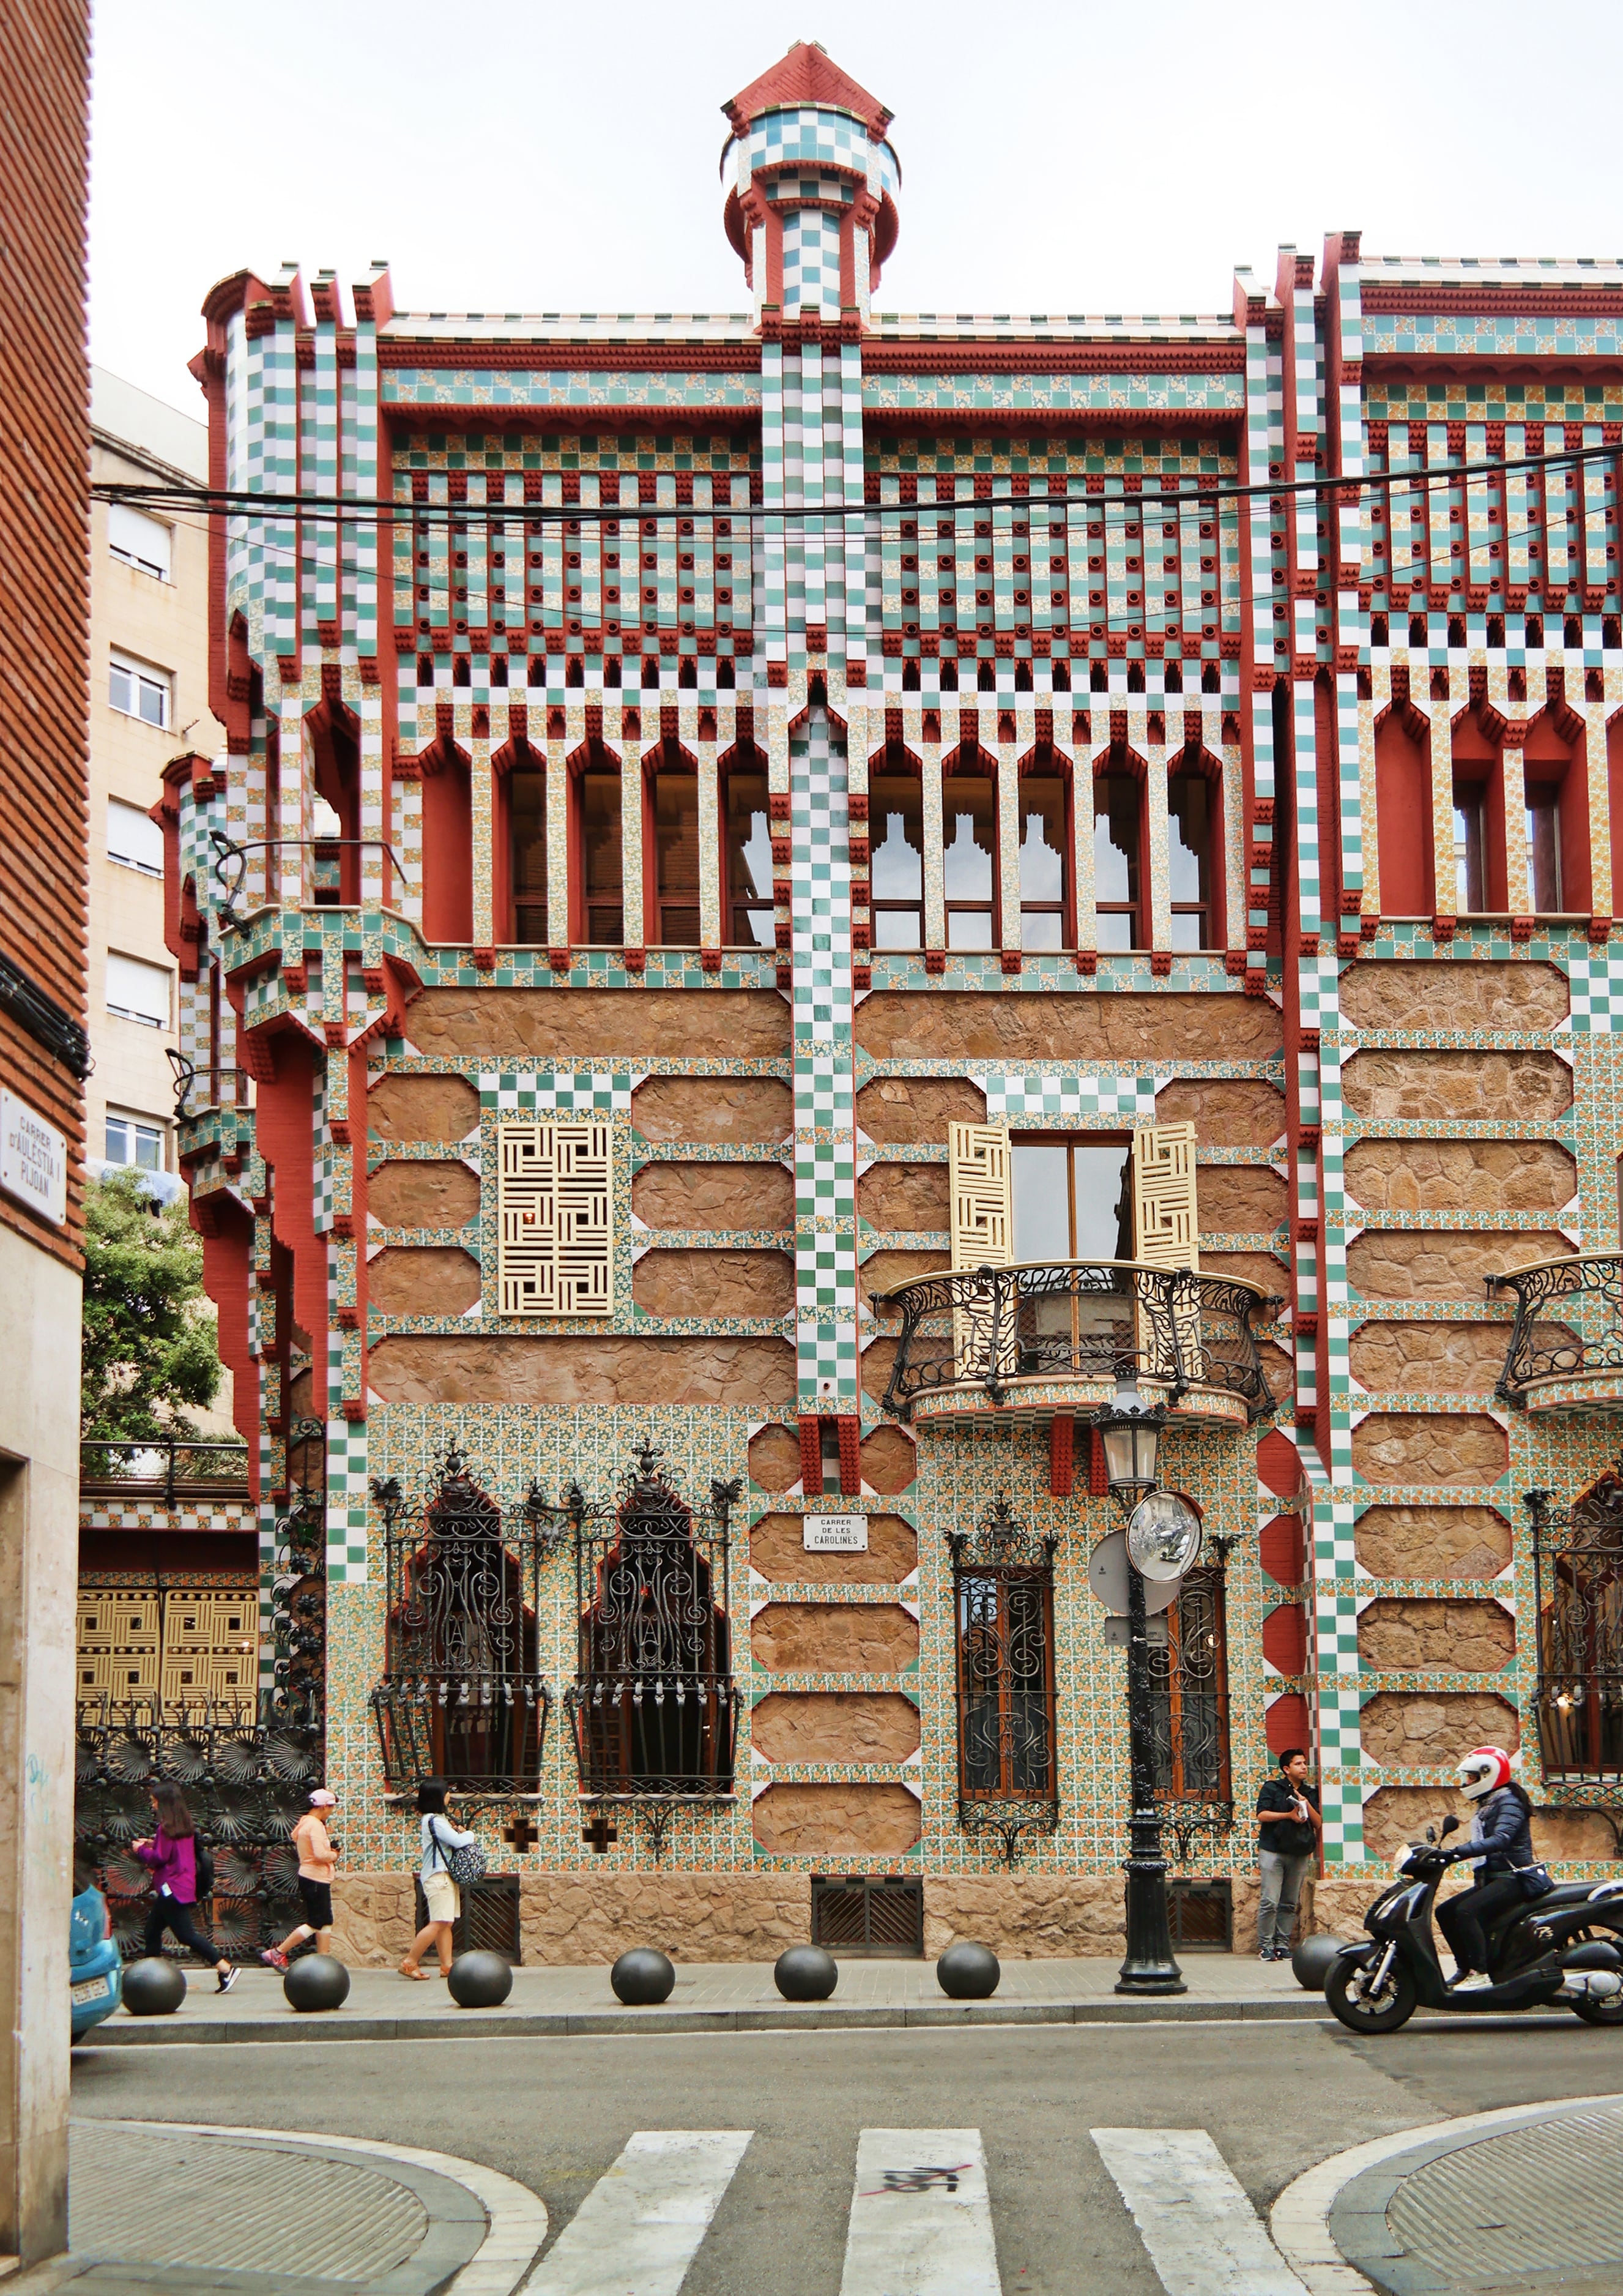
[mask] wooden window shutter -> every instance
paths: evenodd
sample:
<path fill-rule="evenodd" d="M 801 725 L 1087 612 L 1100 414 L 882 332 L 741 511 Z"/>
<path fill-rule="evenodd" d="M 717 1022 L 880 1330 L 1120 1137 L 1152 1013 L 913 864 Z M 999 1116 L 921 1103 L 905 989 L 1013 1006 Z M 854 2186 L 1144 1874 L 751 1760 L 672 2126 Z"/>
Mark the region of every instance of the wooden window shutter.
<path fill-rule="evenodd" d="M 606 1122 L 585 1120 L 534 1121 L 504 1119 L 500 1128 L 498 1168 L 499 1308 L 504 1315 L 606 1316 L 612 1314 L 612 1253 L 614 1204 L 612 1127 Z"/>
<path fill-rule="evenodd" d="M 1159 1267 L 1199 1271 L 1199 1226 L 1196 1193 L 1196 1138 L 1193 1123 L 1136 1129 L 1133 1143 L 1134 1257 L 1142 1263 Z"/>
<path fill-rule="evenodd" d="M 1007 1127 L 953 1122 L 949 1126 L 949 1184 L 951 1204 L 951 1265 L 955 1270 L 1011 1266 L 1013 1257 L 1011 1148 Z"/>

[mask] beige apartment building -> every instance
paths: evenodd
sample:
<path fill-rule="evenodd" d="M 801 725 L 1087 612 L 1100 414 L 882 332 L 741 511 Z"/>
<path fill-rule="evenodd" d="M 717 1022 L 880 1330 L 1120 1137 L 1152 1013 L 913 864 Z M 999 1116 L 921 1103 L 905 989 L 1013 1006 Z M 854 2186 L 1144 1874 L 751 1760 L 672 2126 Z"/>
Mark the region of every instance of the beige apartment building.
<path fill-rule="evenodd" d="M 167 1054 L 176 1043 L 177 980 L 164 934 L 162 835 L 151 816 L 166 761 L 185 749 L 210 757 L 224 746 L 224 734 L 207 706 L 207 530 L 202 518 L 164 516 L 98 500 L 92 504 L 89 964 L 89 1026 L 94 1066 L 87 1084 L 87 1148 L 92 1173 L 127 1165 L 175 1177 L 175 1081 Z M 92 367 L 93 479 L 96 482 L 196 484 L 208 477 L 208 427 L 99 367 Z"/>

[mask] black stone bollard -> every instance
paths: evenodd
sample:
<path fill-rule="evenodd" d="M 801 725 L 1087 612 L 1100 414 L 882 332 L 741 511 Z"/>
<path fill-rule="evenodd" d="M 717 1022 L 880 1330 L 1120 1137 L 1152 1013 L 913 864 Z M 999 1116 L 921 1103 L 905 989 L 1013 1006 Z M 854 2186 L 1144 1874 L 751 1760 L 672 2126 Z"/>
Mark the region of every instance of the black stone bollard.
<path fill-rule="evenodd" d="M 460 2007 L 479 2008 L 499 2005 L 512 1992 L 512 1968 L 503 1956 L 491 1950 L 475 1949 L 463 1952 L 454 1960 L 447 1980 L 449 1993 Z"/>
<path fill-rule="evenodd" d="M 1332 1935 L 1319 1933 L 1304 1937 L 1296 1943 L 1291 1956 L 1292 1971 L 1299 1986 L 1307 1990 L 1322 1991 L 1334 1961 L 1342 1948 L 1343 1940 Z"/>
<path fill-rule="evenodd" d="M 125 2009 L 135 2017 L 174 2013 L 181 2005 L 188 1990 L 185 1975 L 179 1964 L 157 1956 L 136 1959 L 125 1967 L 122 1973 L 122 1999 Z"/>
<path fill-rule="evenodd" d="M 292 2007 L 299 2012 L 323 2012 L 341 2007 L 350 1989 L 350 1974 L 346 1965 L 331 1955 L 309 1954 L 292 1960 L 283 1977 L 283 1994 Z"/>
<path fill-rule="evenodd" d="M 655 2005 L 667 2000 L 674 1987 L 676 1974 L 673 1964 L 664 1953 L 655 1948 L 632 1948 L 619 1956 L 611 1972 L 611 1984 L 618 1998 L 627 2005 Z"/>
<path fill-rule="evenodd" d="M 948 1997 L 958 2000 L 988 1999 L 996 1991 L 1002 1977 L 999 1959 L 989 1948 L 970 1941 L 958 1941 L 947 1948 L 937 1962 L 938 1982 Z"/>
<path fill-rule="evenodd" d="M 812 2002 L 828 1999 L 835 1991 L 839 1976 L 837 1962 L 824 1948 L 807 1943 L 789 1948 L 777 1959 L 774 1970 L 775 1983 L 783 1998 L 795 2002 Z"/>

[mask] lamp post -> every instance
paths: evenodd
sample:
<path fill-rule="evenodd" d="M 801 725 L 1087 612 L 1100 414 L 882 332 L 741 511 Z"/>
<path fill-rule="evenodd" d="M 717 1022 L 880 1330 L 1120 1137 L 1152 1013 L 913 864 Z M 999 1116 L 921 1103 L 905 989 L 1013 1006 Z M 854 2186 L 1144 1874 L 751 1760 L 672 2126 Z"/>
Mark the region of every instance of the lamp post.
<path fill-rule="evenodd" d="M 1114 1990 L 1123 1995 L 1174 1995 L 1187 1989 L 1171 1949 L 1166 1888 L 1167 1865 L 1161 1852 L 1160 1815 L 1155 1802 L 1151 1684 L 1144 1582 L 1129 1553 L 1127 1560 L 1128 1606 L 1127 1684 L 1131 1802 L 1126 1908 L 1127 1950 Z M 1114 1406 L 1094 1418 L 1102 1444 L 1110 1488 L 1127 1517 L 1155 1487 L 1162 1410 L 1143 1406 L 1135 1387 L 1119 1389 Z"/>

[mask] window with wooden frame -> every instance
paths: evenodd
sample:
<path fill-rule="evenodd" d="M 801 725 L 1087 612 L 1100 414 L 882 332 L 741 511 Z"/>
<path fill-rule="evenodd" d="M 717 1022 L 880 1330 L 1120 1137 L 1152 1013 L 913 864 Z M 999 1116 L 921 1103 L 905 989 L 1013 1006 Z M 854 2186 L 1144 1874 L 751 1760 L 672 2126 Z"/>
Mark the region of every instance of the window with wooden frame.
<path fill-rule="evenodd" d="M 1142 782 L 1130 767 L 1111 758 L 1096 769 L 1094 781 L 1094 853 L 1097 945 L 1102 952 L 1126 952 L 1148 946 L 1143 932 L 1143 812 Z"/>
<path fill-rule="evenodd" d="M 996 1804 L 1046 1805 L 1051 1820 L 1057 1812 L 1057 1756 L 1053 1611 L 1053 1537 L 1037 1539 L 1013 1514 L 1001 1494 L 972 1535 L 952 1534 L 961 1822 L 971 1826 L 992 1820 Z"/>
<path fill-rule="evenodd" d="M 946 945 L 949 950 L 989 951 L 997 947 L 997 791 L 993 761 L 971 746 L 956 751 L 943 774 L 943 878 L 946 919 Z"/>
<path fill-rule="evenodd" d="M 1221 781 L 1187 754 L 1174 761 L 1168 780 L 1168 876 L 1171 912 L 1171 947 L 1176 951 L 1196 951 L 1219 947 L 1223 943 L 1220 876 Z"/>
<path fill-rule="evenodd" d="M 1583 720 L 1563 705 L 1552 704 L 1531 723 L 1521 759 L 1530 908 L 1537 914 L 1588 914 L 1593 902 L 1586 753 Z M 1516 759 L 1507 754 L 1507 780 L 1511 779 Z"/>
<path fill-rule="evenodd" d="M 621 772 L 619 760 L 599 745 L 594 745 L 574 774 L 572 791 L 573 839 L 577 865 L 572 873 L 574 886 L 575 939 L 586 945 L 617 947 L 624 943 L 624 901 Z"/>
<path fill-rule="evenodd" d="M 1475 711 L 1470 713 L 1454 728 L 1452 757 L 1455 892 L 1456 914 L 1504 913 L 1508 906 L 1505 841 L 1505 777 L 1502 750 L 1484 730 Z"/>
<path fill-rule="evenodd" d="M 1131 1135 L 1118 1133 L 1076 1136 L 1015 1135 L 1011 1144 L 1013 1250 L 1016 1264 L 1132 1259 Z"/>
<path fill-rule="evenodd" d="M 732 947 L 768 948 L 775 945 L 775 910 L 767 776 L 764 762 L 737 763 L 725 767 L 723 787 L 726 913 L 724 921 L 724 940 Z"/>
<path fill-rule="evenodd" d="M 1232 1799 L 1224 1573 L 1220 1567 L 1199 1564 L 1185 1574 L 1178 1597 L 1165 1614 L 1168 1636 L 1165 1648 L 1151 1648 L 1152 1736 L 1155 1783 L 1158 1794 L 1176 1800 L 1223 1801 Z"/>
<path fill-rule="evenodd" d="M 673 740 L 666 743 L 660 763 L 647 775 L 652 897 L 650 946 L 697 947 L 701 941 L 699 787 L 696 766 Z"/>
<path fill-rule="evenodd" d="M 882 768 L 870 776 L 870 800 L 873 943 L 875 949 L 920 949 L 924 946 L 922 788 L 921 775 L 905 752 L 888 750 Z"/>
<path fill-rule="evenodd" d="M 1057 950 L 1075 945 L 1071 877 L 1070 780 L 1049 747 L 1045 758 L 1040 750 L 1022 767 L 1017 788 L 1021 946 L 1024 950 Z"/>
<path fill-rule="evenodd" d="M 505 783 L 511 942 L 521 946 L 546 946 L 549 937 L 546 777 L 545 761 L 527 748 L 522 761 L 515 764 Z"/>

